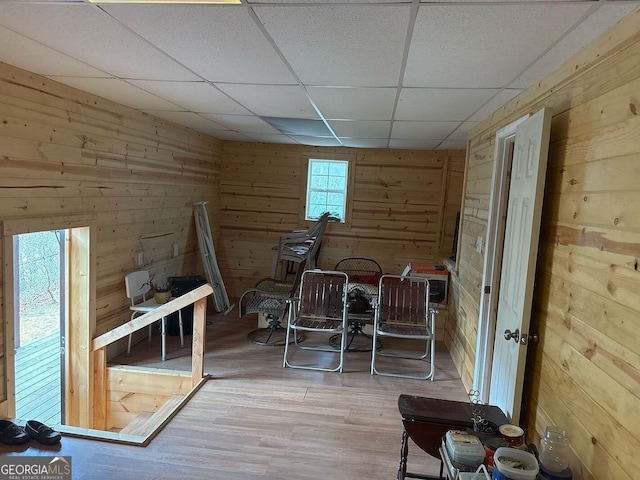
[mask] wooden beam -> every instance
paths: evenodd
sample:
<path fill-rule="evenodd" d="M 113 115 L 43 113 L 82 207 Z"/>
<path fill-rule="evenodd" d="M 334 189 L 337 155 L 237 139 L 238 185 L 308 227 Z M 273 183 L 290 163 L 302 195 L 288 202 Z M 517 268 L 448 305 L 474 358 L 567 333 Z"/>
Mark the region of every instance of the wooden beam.
<path fill-rule="evenodd" d="M 206 338 L 206 297 L 198 300 L 194 303 L 192 342 L 192 387 L 196 386 L 204 376 L 204 358 Z"/>

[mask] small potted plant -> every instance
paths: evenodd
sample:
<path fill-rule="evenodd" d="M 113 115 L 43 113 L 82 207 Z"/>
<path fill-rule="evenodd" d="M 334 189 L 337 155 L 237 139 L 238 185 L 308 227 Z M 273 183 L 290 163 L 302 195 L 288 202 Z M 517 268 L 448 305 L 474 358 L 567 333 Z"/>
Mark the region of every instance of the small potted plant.
<path fill-rule="evenodd" d="M 167 303 L 171 297 L 171 288 L 167 281 L 157 282 L 153 282 L 152 286 L 154 290 L 154 298 L 157 304 L 162 304 Z"/>
<path fill-rule="evenodd" d="M 363 289 L 357 287 L 349 291 L 347 297 L 348 308 L 350 313 L 359 314 L 364 313 L 370 308 L 370 304 L 369 299 Z"/>

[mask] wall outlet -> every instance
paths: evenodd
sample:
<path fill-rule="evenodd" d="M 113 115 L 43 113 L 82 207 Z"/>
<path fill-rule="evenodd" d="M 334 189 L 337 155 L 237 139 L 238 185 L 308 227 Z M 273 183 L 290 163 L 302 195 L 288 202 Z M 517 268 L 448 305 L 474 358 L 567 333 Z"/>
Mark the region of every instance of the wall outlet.
<path fill-rule="evenodd" d="M 475 246 L 478 253 L 482 253 L 483 238 L 480 236 L 478 236 L 476 240 Z"/>
<path fill-rule="evenodd" d="M 175 258 L 179 255 L 179 247 L 178 243 L 173 243 L 172 246 L 172 257 Z"/>
<path fill-rule="evenodd" d="M 140 252 L 136 252 L 136 258 L 135 256 L 136 266 L 138 266 L 138 267 L 143 265 L 144 263 L 144 254 L 141 250 Z"/>

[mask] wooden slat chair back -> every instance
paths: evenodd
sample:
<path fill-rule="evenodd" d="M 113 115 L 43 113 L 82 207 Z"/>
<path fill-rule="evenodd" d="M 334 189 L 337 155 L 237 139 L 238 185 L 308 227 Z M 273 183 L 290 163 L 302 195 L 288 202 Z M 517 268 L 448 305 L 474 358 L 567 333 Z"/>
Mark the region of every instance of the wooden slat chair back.
<path fill-rule="evenodd" d="M 383 275 L 380 280 L 374 323 L 373 348 L 372 352 L 371 373 L 374 374 L 419 379 L 433 379 L 434 369 L 435 327 L 435 309 L 429 308 L 429 284 L 427 279 L 422 277 L 406 277 L 391 275 Z M 383 372 L 376 364 L 378 356 L 394 357 L 400 359 L 418 360 L 423 361 L 429 357 L 428 368 L 425 374 L 414 374 L 392 373 L 388 370 Z M 383 349 L 377 351 L 378 337 L 391 337 L 396 339 L 415 340 L 424 342 L 424 351 L 417 354 L 408 351 L 405 353 L 401 351 L 387 352 Z"/>
<path fill-rule="evenodd" d="M 303 273 L 300 288 L 299 296 L 293 300 L 296 308 L 290 308 L 283 364 L 286 367 L 328 371 L 342 371 L 344 360 L 344 351 L 346 347 L 347 317 L 347 305 L 346 292 L 349 278 L 343 272 L 315 270 L 308 270 Z M 327 367 L 320 365 L 294 363 L 290 360 L 289 351 L 289 341 L 296 347 L 302 350 L 310 350 L 339 353 L 338 365 Z M 337 334 L 340 338 L 339 348 L 332 347 L 329 343 L 329 337 Z M 298 341 L 298 334 L 306 335 L 305 341 Z"/>
<path fill-rule="evenodd" d="M 329 213 L 327 212 L 320 217 L 309 229 L 296 231 L 281 235 L 279 241 L 274 257 L 272 268 L 271 277 L 283 279 L 287 277 L 289 263 L 294 263 L 303 264 L 305 269 L 312 269 L 316 268 L 316 261 L 329 218 Z"/>

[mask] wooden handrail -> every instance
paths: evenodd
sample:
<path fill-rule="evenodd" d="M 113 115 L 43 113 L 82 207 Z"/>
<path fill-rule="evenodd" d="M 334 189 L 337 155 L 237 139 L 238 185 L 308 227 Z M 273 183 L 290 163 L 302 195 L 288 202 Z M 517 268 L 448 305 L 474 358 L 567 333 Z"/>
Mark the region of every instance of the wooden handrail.
<path fill-rule="evenodd" d="M 199 287 L 183 295 L 172 300 L 152 311 L 144 314 L 120 326 L 93 339 L 92 344 L 92 351 L 96 351 L 141 329 L 180 309 L 192 304 L 201 299 L 213 293 L 213 288 L 208 284 Z"/>

